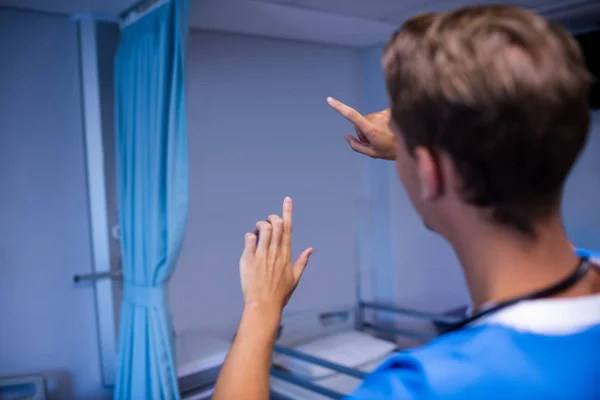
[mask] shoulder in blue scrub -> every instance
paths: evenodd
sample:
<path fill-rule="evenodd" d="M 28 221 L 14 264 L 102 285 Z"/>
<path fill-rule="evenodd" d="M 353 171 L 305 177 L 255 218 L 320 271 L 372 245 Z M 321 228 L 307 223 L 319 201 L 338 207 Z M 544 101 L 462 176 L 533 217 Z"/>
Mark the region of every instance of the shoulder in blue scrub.
<path fill-rule="evenodd" d="M 516 304 L 462 330 L 444 335 L 419 348 L 396 353 L 365 379 L 362 384 L 347 400 L 381 400 L 385 399 L 446 400 L 484 399 L 489 400 L 512 400 L 553 399 L 600 400 L 600 356 L 600 294 L 581 298 L 532 300 Z M 584 250 L 576 250 L 579 255 L 600 261 L 600 254 Z"/>

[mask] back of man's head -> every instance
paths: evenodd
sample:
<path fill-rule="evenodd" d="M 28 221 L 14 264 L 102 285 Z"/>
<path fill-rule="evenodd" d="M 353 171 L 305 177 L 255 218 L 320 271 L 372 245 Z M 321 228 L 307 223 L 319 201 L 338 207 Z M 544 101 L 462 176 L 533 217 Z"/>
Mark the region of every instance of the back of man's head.
<path fill-rule="evenodd" d="M 572 37 L 560 27 L 529 11 L 509 6 L 473 6 L 441 14 L 422 15 L 410 20 L 392 37 L 385 50 L 383 61 L 390 101 L 392 120 L 398 128 L 409 152 L 422 145 L 434 154 L 444 153 L 451 157 L 461 181 L 461 196 L 467 203 L 490 210 L 494 221 L 528 234 L 535 234 L 535 222 L 553 215 L 558 210 L 565 180 L 585 144 L 589 127 L 588 91 L 590 78 L 579 49 Z"/>

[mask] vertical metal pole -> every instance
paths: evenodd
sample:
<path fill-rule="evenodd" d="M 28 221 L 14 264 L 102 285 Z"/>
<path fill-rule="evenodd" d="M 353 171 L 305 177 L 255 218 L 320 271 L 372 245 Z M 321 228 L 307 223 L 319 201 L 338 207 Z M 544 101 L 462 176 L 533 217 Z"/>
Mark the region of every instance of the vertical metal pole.
<path fill-rule="evenodd" d="M 93 272 L 97 274 L 110 273 L 111 268 L 109 234 L 106 198 L 104 160 L 102 133 L 100 95 L 96 38 L 96 22 L 90 18 L 78 20 L 80 74 L 82 99 L 83 106 L 82 110 L 84 125 L 88 196 L 90 217 L 90 227 L 93 263 Z M 102 377 L 102 381 L 105 386 L 112 386 L 115 380 L 116 360 L 116 335 L 113 302 L 112 281 L 108 279 L 94 281 L 94 287 L 97 327 Z"/>
<path fill-rule="evenodd" d="M 356 300 L 355 309 L 354 329 L 358 331 L 362 331 L 365 320 L 363 307 L 361 307 L 361 303 L 364 299 L 364 293 L 362 289 L 363 281 L 363 275 L 362 270 L 363 266 L 361 249 L 362 243 L 361 244 L 362 235 L 364 235 L 364 221 L 365 217 L 364 213 L 365 209 L 362 193 L 356 201 L 357 209 L 357 218 L 358 222 L 355 235 L 354 261 L 355 283 L 355 296 Z"/>

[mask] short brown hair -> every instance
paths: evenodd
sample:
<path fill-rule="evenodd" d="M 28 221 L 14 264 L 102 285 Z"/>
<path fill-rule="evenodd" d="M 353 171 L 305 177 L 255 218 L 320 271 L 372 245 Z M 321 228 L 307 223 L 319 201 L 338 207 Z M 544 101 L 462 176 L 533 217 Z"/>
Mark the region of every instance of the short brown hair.
<path fill-rule="evenodd" d="M 462 190 L 465 201 L 491 210 L 494 221 L 514 227 L 525 233 L 534 234 L 534 221 L 550 216 L 559 206 L 565 180 L 586 142 L 590 120 L 588 104 L 590 77 L 577 44 L 565 30 L 532 12 L 509 6 L 472 6 L 441 14 L 422 15 L 408 21 L 392 38 L 385 49 L 383 61 L 393 121 L 397 125 L 409 152 L 420 146 L 428 147 L 434 155 L 444 152 L 452 158 L 462 181 Z M 419 41 L 414 40 L 419 31 Z"/>
<path fill-rule="evenodd" d="M 383 64 L 386 65 L 390 62 L 386 58 L 394 55 L 392 47 L 398 42 L 402 41 L 402 46 L 406 52 L 412 52 L 416 51 L 416 47 L 421 43 L 424 36 L 435 19 L 440 15 L 436 13 L 423 13 L 415 16 L 406 21 L 402 27 L 403 28 L 396 30 L 384 48 L 383 57 Z"/>

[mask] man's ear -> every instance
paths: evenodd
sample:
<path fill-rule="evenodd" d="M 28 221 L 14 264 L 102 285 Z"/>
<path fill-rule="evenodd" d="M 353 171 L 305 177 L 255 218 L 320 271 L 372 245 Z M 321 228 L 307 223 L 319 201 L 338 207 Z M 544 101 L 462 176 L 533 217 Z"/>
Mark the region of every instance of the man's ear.
<path fill-rule="evenodd" d="M 421 200 L 431 200 L 439 196 L 442 192 L 443 188 L 443 184 L 441 175 L 441 171 L 439 167 L 438 162 L 430 150 L 421 146 L 415 149 L 414 154 L 417 164 L 417 169 L 420 191 Z"/>

